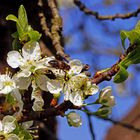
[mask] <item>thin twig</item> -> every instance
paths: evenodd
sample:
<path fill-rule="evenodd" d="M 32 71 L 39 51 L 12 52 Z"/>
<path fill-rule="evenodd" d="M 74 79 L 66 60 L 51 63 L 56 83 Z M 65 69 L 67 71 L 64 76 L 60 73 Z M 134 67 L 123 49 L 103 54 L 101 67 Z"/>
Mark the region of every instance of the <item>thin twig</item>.
<path fill-rule="evenodd" d="M 43 11 L 43 4 L 42 0 L 38 0 L 38 6 L 42 9 L 38 14 L 38 15 L 40 19 L 40 23 L 41 27 L 45 34 L 45 35 L 50 37 L 51 39 L 51 31 L 50 33 L 48 26 L 47 28 L 46 18 Z"/>
<path fill-rule="evenodd" d="M 64 48 L 63 48 L 61 43 L 62 35 L 61 30 L 62 32 L 62 19 L 58 12 L 58 10 L 56 4 L 54 0 L 48 0 L 48 4 L 50 7 L 52 12 L 52 16 L 53 16 L 51 23 L 52 22 L 51 32 L 52 36 L 52 42 L 56 50 L 57 54 L 61 55 L 61 56 L 67 60 L 69 60 L 69 56 L 68 55 L 64 53 Z"/>
<path fill-rule="evenodd" d="M 79 0 L 74 0 L 75 5 L 83 12 L 88 15 L 92 15 L 93 16 L 97 18 L 95 19 L 102 20 L 108 20 L 123 19 L 128 19 L 129 18 L 138 16 L 138 15 L 140 12 L 140 6 L 136 11 L 124 14 L 120 14 L 110 15 L 103 16 L 98 13 L 97 11 L 93 11 L 87 8 L 86 5 Z"/>
<path fill-rule="evenodd" d="M 91 137 L 92 140 L 95 140 L 95 136 L 93 127 L 91 117 L 89 114 L 85 114 L 87 115 L 88 123 L 90 131 Z"/>

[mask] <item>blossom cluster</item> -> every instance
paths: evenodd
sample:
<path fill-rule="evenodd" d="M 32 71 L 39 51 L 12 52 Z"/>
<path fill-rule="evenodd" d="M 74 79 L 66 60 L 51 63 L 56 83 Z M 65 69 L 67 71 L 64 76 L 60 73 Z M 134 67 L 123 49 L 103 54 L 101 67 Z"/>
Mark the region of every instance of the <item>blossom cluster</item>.
<path fill-rule="evenodd" d="M 98 92 L 98 88 L 97 85 L 91 83 L 91 82 L 84 72 L 82 72 L 83 68 L 83 64 L 79 60 L 75 59 L 68 62 L 68 64 L 70 68 L 67 70 L 65 70 L 53 67 L 50 62 L 56 58 L 52 56 L 50 57 L 42 57 L 41 54 L 41 50 L 38 42 L 29 42 L 31 43 L 26 43 L 23 47 L 21 51 L 10 51 L 7 55 L 7 64 L 13 68 L 19 68 L 20 70 L 15 74 L 14 74 L 11 78 L 9 74 L 4 74 L 0 75 L 0 93 L 7 94 L 13 92 L 15 92 L 15 90 L 28 90 L 29 86 L 31 85 L 33 90 L 32 91 L 32 99 L 36 99 L 34 101 L 33 109 L 36 111 L 40 111 L 42 109 L 41 106 L 43 106 L 43 100 L 39 91 L 37 90 L 48 91 L 53 94 L 58 94 L 63 93 L 64 95 L 64 100 L 67 101 L 67 100 L 71 101 L 74 105 L 78 106 L 82 106 L 85 97 L 92 95 Z M 47 73 L 51 71 L 55 76 L 55 80 L 54 78 L 52 79 L 47 76 Z M 36 104 L 40 103 L 40 106 L 36 105 Z"/>
<path fill-rule="evenodd" d="M 53 56 L 49 57 L 45 56 L 43 58 L 42 54 L 41 49 L 38 42 L 34 41 L 25 43 L 21 50 L 17 51 L 14 50 L 7 53 L 7 61 L 8 65 L 14 69 L 19 71 L 13 75 L 10 74 L 10 72 L 6 72 L 6 74 L 0 74 L 0 94 L 6 95 L 10 94 L 16 101 L 18 105 L 19 109 L 18 113 L 14 114 L 16 117 L 22 115 L 23 106 L 22 95 L 23 91 L 28 90 L 29 87 L 32 87 L 31 100 L 34 100 L 32 108 L 35 111 L 43 111 L 44 101 L 42 97 L 42 91 L 48 92 L 54 95 L 54 96 L 63 94 L 64 98 L 64 101 L 69 101 L 75 105 L 81 107 L 84 105 L 84 101 L 87 97 L 97 93 L 99 89 L 97 85 L 92 83 L 90 79 L 83 70 L 84 66 L 80 60 L 74 59 L 64 63 L 68 68 L 60 68 L 54 65 L 58 60 Z M 102 106 L 97 112 L 97 114 L 105 110 L 109 110 L 115 104 L 114 100 L 114 96 L 111 95 L 111 87 L 107 87 L 100 91 L 99 99 L 95 103 L 101 104 Z M 76 127 L 82 125 L 79 115 L 74 112 L 67 114 L 68 122 L 69 124 Z M 53 75 L 53 79 L 52 77 L 47 75 L 49 74 Z M 109 114 L 109 112 L 106 113 Z"/>

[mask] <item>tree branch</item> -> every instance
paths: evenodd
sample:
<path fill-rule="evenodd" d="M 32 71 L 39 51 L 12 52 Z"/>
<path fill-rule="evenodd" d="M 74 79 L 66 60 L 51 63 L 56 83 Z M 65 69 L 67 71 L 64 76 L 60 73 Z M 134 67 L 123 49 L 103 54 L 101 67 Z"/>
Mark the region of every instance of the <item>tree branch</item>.
<path fill-rule="evenodd" d="M 124 14 L 107 15 L 105 16 L 99 15 L 100 14 L 96 11 L 93 11 L 87 8 L 86 5 L 79 0 L 74 0 L 75 5 L 83 12 L 88 15 L 91 15 L 95 17 L 96 19 L 101 20 L 108 20 L 123 19 L 128 19 L 129 18 L 138 16 L 138 15 L 140 12 L 140 6 L 136 11 Z"/>
<path fill-rule="evenodd" d="M 64 48 L 62 46 L 62 32 L 61 34 L 62 28 L 62 19 L 58 12 L 58 10 L 56 4 L 54 0 L 48 0 L 48 5 L 50 6 L 52 13 L 53 18 L 52 18 L 51 22 L 52 22 L 51 32 L 52 36 L 52 42 L 56 50 L 57 54 L 58 54 L 67 60 L 69 60 L 69 56 L 68 55 L 64 53 Z"/>

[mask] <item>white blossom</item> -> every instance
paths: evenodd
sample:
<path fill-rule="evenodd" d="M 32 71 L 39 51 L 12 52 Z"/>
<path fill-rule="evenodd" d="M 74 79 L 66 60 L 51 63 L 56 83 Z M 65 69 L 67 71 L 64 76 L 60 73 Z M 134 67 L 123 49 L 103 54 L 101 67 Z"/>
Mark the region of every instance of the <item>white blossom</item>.
<path fill-rule="evenodd" d="M 32 80 L 35 80 L 37 85 L 41 89 L 47 91 L 48 91 L 47 86 L 48 77 L 46 76 L 45 75 L 46 70 L 47 68 L 46 64 L 51 60 L 55 58 L 53 57 L 46 57 L 42 58 L 41 55 L 41 50 L 38 42 L 34 42 L 30 43 L 27 43 L 23 46 L 22 51 L 20 54 L 18 51 L 10 51 L 7 56 L 7 63 L 13 68 L 20 68 L 20 70 L 14 77 L 16 81 L 17 85 L 20 89 L 28 89 L 29 85 L 30 85 Z"/>
<path fill-rule="evenodd" d="M 84 98 L 87 96 L 92 95 L 98 92 L 98 87 L 94 84 L 93 84 L 90 82 L 88 77 L 83 73 L 76 75 L 71 77 L 68 81 L 65 82 L 64 91 L 63 89 L 64 95 L 64 99 L 66 100 L 70 100 L 73 104 L 77 106 L 81 106 L 83 103 Z"/>
<path fill-rule="evenodd" d="M 78 114 L 74 111 L 73 111 L 67 114 L 67 120 L 69 125 L 71 126 L 78 127 L 82 125 L 82 121 L 80 115 Z"/>
<path fill-rule="evenodd" d="M 15 131 L 16 126 L 15 122 L 15 118 L 12 116 L 7 115 L 7 116 L 4 117 L 2 121 L 0 121 L 0 138 L 3 138 L 9 140 L 19 140 L 19 137 L 15 134 L 11 133 L 13 132 L 14 129 Z"/>
<path fill-rule="evenodd" d="M 112 97 L 112 90 L 111 86 L 109 86 L 105 87 L 105 88 L 101 90 L 99 97 L 99 103 L 101 103 L 103 105 L 111 107 L 115 105 L 115 99 L 113 95 Z"/>
<path fill-rule="evenodd" d="M 1 74 L 0 77 L 0 93 L 7 94 L 9 93 L 16 88 L 16 85 L 14 79 L 10 77 L 10 74 L 6 73 L 8 74 Z"/>

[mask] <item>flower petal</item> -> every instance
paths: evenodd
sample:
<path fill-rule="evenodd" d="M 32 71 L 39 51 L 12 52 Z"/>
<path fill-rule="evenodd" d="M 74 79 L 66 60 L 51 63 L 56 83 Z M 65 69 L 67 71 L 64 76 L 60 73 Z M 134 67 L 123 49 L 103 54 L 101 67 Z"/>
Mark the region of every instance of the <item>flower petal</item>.
<path fill-rule="evenodd" d="M 40 89 L 44 91 L 48 91 L 47 85 L 47 81 L 50 80 L 46 77 L 48 76 L 42 75 L 38 75 L 35 80 L 37 85 Z"/>
<path fill-rule="evenodd" d="M 78 92 L 72 92 L 68 90 L 68 92 L 67 90 L 65 94 L 64 92 L 64 100 L 67 101 L 69 100 L 70 101 L 76 106 L 81 106 L 83 103 L 82 96 L 81 92 L 76 91 Z"/>
<path fill-rule="evenodd" d="M 104 97 L 107 98 L 111 96 L 112 94 L 112 90 L 111 86 L 106 86 L 108 87 L 103 88 L 100 93 L 100 97 Z"/>
<path fill-rule="evenodd" d="M 42 107 L 44 106 L 44 102 L 42 98 L 42 101 L 40 98 L 39 100 L 35 98 L 35 100 L 33 104 L 32 109 L 35 111 L 42 111 L 43 110 Z"/>
<path fill-rule="evenodd" d="M 22 50 L 22 54 L 25 60 L 39 60 L 41 57 L 41 52 L 40 47 L 38 42 L 28 42 L 30 43 L 26 43 L 23 47 Z"/>
<path fill-rule="evenodd" d="M 82 71 L 83 67 L 83 65 L 80 60 L 76 59 L 71 60 L 69 63 L 70 67 L 70 71 L 69 69 L 68 74 L 78 74 Z"/>
<path fill-rule="evenodd" d="M 4 117 L 2 121 L 4 133 L 9 133 L 13 131 L 16 127 L 15 122 L 15 118 L 12 116 L 8 115 Z"/>
<path fill-rule="evenodd" d="M 8 134 L 7 140 L 20 140 L 18 136 L 15 134 L 10 134 L 9 136 Z"/>
<path fill-rule="evenodd" d="M 13 79 L 12 80 L 8 74 L 4 74 L 0 75 L 0 84 L 1 82 L 0 87 L 0 93 L 7 94 L 11 92 L 12 90 L 16 88 L 15 81 Z"/>
<path fill-rule="evenodd" d="M 32 107 L 34 111 L 42 111 L 43 109 L 42 108 L 44 105 L 44 101 L 41 94 L 41 91 L 37 86 L 35 82 L 36 81 L 32 81 L 32 87 L 33 89 L 31 97 L 32 101 L 34 98 L 34 102 Z"/>
<path fill-rule="evenodd" d="M 8 65 L 12 67 L 13 68 L 18 68 L 18 67 L 23 65 L 24 64 L 24 60 L 21 55 L 18 51 L 10 51 L 7 55 L 7 61 Z"/>
<path fill-rule="evenodd" d="M 16 84 L 19 89 L 24 90 L 28 89 L 29 85 L 30 87 L 31 81 L 31 77 L 14 77 L 15 79 Z"/>
<path fill-rule="evenodd" d="M 63 82 L 60 80 L 49 80 L 47 83 L 47 87 L 50 93 L 55 94 L 61 93 L 59 92 L 62 91 L 63 87 Z"/>
<path fill-rule="evenodd" d="M 0 121 L 0 131 L 4 130 L 3 129 L 2 121 Z"/>
<path fill-rule="evenodd" d="M 22 126 L 24 129 L 28 129 L 33 125 L 33 121 L 26 121 L 28 122 L 24 122 L 23 121 Z"/>

